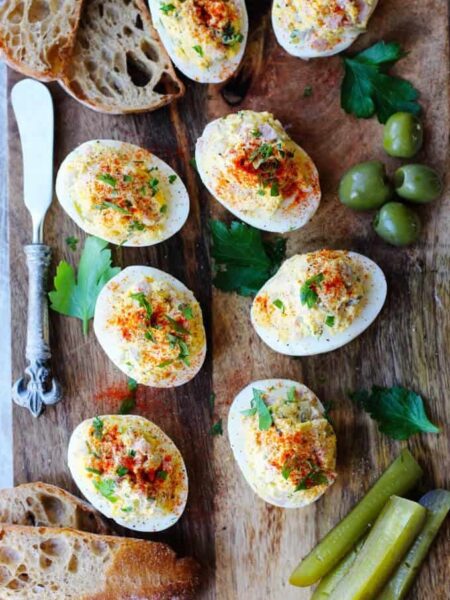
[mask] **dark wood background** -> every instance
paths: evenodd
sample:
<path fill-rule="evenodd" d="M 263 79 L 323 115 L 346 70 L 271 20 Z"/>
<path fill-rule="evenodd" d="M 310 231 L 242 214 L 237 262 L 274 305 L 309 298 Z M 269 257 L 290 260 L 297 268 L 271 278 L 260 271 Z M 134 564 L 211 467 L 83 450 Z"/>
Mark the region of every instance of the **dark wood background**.
<path fill-rule="evenodd" d="M 450 486 L 449 466 L 450 378 L 448 351 L 450 338 L 449 257 L 450 194 L 420 211 L 426 226 L 419 243 L 406 250 L 387 246 L 372 233 L 370 215 L 353 213 L 339 204 L 335 193 L 341 173 L 354 162 L 376 157 L 385 160 L 391 170 L 397 163 L 381 151 L 381 127 L 375 119 L 359 121 L 343 113 L 338 104 L 342 67 L 339 57 L 304 62 L 287 55 L 276 43 L 271 29 L 269 0 L 249 0 L 251 35 L 243 66 L 236 78 L 224 86 L 204 86 L 187 81 L 187 94 L 179 103 L 147 115 L 113 117 L 97 114 L 76 103 L 55 84 L 50 85 L 56 108 L 55 169 L 72 148 L 91 138 L 114 138 L 145 146 L 172 165 L 187 183 L 191 198 L 191 216 L 180 234 L 154 248 L 114 249 L 114 262 L 121 265 L 148 264 L 169 271 L 192 289 L 202 305 L 209 338 L 208 362 L 191 383 L 168 391 L 139 387 L 137 412 L 156 422 L 173 438 L 185 457 L 190 477 L 190 496 L 185 514 L 175 528 L 151 538 L 170 542 L 177 551 L 195 555 L 205 567 L 204 598 L 226 600 L 257 598 L 270 600 L 309 599 L 310 591 L 290 587 L 286 580 L 300 557 L 345 513 L 406 444 L 426 469 L 422 490 Z M 208 217 L 231 217 L 207 193 L 189 163 L 196 140 L 209 120 L 240 108 L 272 111 L 318 164 L 324 197 L 315 219 L 302 230 L 288 235 L 288 255 L 324 247 L 347 248 L 367 254 L 383 268 L 389 282 L 388 302 L 375 323 L 351 344 L 327 355 L 297 359 L 276 355 L 261 342 L 249 323 L 250 300 L 212 290 L 209 254 Z M 215 420 L 225 416 L 235 394 L 252 380 L 267 377 L 292 377 L 307 384 L 324 402 L 334 402 L 332 414 L 338 439 L 338 481 L 319 502 L 303 510 L 283 510 L 267 505 L 252 493 L 235 465 L 226 435 L 213 438 L 208 431 Z M 126 379 L 107 359 L 92 333 L 84 340 L 80 322 L 51 313 L 51 336 L 55 373 L 64 386 L 64 401 L 35 421 L 24 409 L 14 408 L 14 462 L 16 483 L 43 479 L 77 493 L 66 465 L 66 448 L 72 430 L 82 420 L 97 414 L 117 411 L 119 402 L 107 390 L 126 387 Z M 418 159 L 446 172 L 449 125 L 448 62 L 448 10 L 446 0 L 412 0 L 406 5 L 398 0 L 381 0 L 366 33 L 352 48 L 358 50 L 380 39 L 399 41 L 410 53 L 398 66 L 397 72 L 412 81 L 421 92 L 427 139 Z M 408 444 L 390 441 L 347 399 L 347 391 L 373 384 L 404 384 L 424 394 L 432 420 L 442 425 L 442 434 L 414 436 Z M 22 201 L 21 153 L 15 121 L 9 110 L 9 178 L 13 356 L 13 378 L 21 374 L 24 364 L 26 297 L 26 271 L 22 246 L 30 240 L 31 225 Z M 410 597 L 419 600 L 446 600 L 450 595 L 450 529 L 448 519 Z M 46 242 L 54 248 L 54 263 L 64 258 L 74 263 L 76 257 L 63 242 L 67 235 L 84 237 L 55 201 L 46 222 Z M 213 389 L 217 396 L 213 415 L 208 400 Z M 20 78 L 9 71 L 9 88 Z M 313 96 L 304 98 L 303 89 L 310 84 Z"/>

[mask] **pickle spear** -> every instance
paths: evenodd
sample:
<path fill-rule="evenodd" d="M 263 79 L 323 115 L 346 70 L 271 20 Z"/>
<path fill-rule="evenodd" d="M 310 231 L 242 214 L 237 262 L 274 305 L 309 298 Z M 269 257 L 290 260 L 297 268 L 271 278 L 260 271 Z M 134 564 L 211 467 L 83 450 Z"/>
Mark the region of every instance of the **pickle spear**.
<path fill-rule="evenodd" d="M 364 536 L 344 558 L 323 578 L 321 580 L 314 592 L 310 600 L 328 600 L 331 594 L 340 582 L 347 574 L 355 561 L 358 554 L 368 536 Z"/>
<path fill-rule="evenodd" d="M 386 586 L 376 600 L 403 600 L 406 596 L 433 541 L 442 523 L 450 510 L 450 491 L 438 489 L 430 492 L 423 496 L 419 502 L 429 511 L 423 528 L 413 545 Z"/>
<path fill-rule="evenodd" d="M 392 496 L 379 516 L 365 543 L 356 558 L 349 572 L 341 581 L 330 595 L 328 600 L 374 600 L 411 546 L 422 527 L 427 515 L 427 509 L 418 503 L 396 496 Z"/>
<path fill-rule="evenodd" d="M 393 495 L 403 495 L 415 486 L 423 473 L 421 468 L 408 450 L 404 449 L 368 492 L 343 520 L 335 526 L 299 564 L 293 572 L 289 580 L 291 584 L 302 587 L 314 584 L 331 570 L 352 548 L 374 522 L 388 500 Z"/>

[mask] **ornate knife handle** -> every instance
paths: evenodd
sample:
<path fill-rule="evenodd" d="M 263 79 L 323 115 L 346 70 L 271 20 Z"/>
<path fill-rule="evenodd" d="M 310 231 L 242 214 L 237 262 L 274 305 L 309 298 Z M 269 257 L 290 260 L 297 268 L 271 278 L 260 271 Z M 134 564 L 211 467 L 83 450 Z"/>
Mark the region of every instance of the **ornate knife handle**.
<path fill-rule="evenodd" d="M 18 379 L 13 386 L 12 392 L 14 402 L 23 407 L 27 407 L 34 416 L 38 417 L 44 409 L 45 405 L 52 405 L 60 401 L 62 396 L 61 387 L 57 380 L 51 377 L 50 369 L 48 365 L 51 355 L 48 339 L 48 308 L 46 290 L 47 273 L 51 257 L 51 249 L 45 244 L 32 244 L 25 247 L 28 271 L 28 283 L 29 287 L 26 353 L 26 358 L 29 363 L 25 370 L 25 376 Z"/>

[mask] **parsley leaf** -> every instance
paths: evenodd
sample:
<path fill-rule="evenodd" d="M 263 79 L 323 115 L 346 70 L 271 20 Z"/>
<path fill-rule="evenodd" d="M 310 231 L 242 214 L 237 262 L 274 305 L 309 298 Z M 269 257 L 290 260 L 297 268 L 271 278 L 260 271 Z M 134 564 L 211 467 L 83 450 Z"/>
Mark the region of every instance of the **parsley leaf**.
<path fill-rule="evenodd" d="M 412 391 L 400 386 L 388 388 L 373 386 L 371 392 L 363 390 L 350 394 L 350 398 L 364 409 L 376 421 L 381 432 L 396 440 L 405 440 L 418 432 L 439 433 L 440 429 L 430 422 L 426 414 L 421 396 Z"/>
<path fill-rule="evenodd" d="M 203 57 L 204 55 L 203 49 L 200 45 L 196 45 L 192 47 L 195 52 L 200 56 Z"/>
<path fill-rule="evenodd" d="M 153 313 L 153 309 L 146 296 L 143 292 L 139 292 L 135 293 L 131 293 L 130 296 L 133 300 L 137 301 L 140 307 L 144 309 L 146 313 L 147 319 L 151 319 Z"/>
<path fill-rule="evenodd" d="M 116 486 L 114 480 L 110 479 L 103 479 L 105 480 L 93 481 L 94 486 L 98 492 L 108 500 L 113 503 L 117 502 L 118 498 L 114 494 Z"/>
<path fill-rule="evenodd" d="M 381 41 L 351 57 L 343 57 L 345 72 L 341 87 L 341 105 L 345 112 L 352 114 L 359 118 L 371 118 L 376 112 L 379 122 L 385 123 L 392 114 L 401 111 L 410 112 L 416 115 L 420 113 L 421 108 L 417 101 L 419 93 L 409 81 L 388 74 L 389 68 L 406 55 L 398 43 Z"/>
<path fill-rule="evenodd" d="M 320 273 L 308 279 L 307 279 L 300 289 L 300 296 L 301 304 L 306 306 L 311 309 L 315 306 L 319 298 L 315 287 L 320 286 L 320 285 L 324 278 L 324 274 Z"/>
<path fill-rule="evenodd" d="M 285 312 L 285 306 L 281 299 L 276 299 L 273 301 L 273 305 L 280 310 L 281 310 L 284 315 Z"/>
<path fill-rule="evenodd" d="M 49 293 L 51 309 L 64 315 L 79 318 L 83 323 L 83 334 L 88 335 L 88 322 L 93 317 L 95 305 L 98 295 L 105 284 L 120 271 L 120 267 L 111 267 L 111 251 L 107 248 L 108 242 L 95 237 L 89 236 L 86 240 L 79 262 L 77 277 L 75 275 L 74 268 L 65 261 L 59 262 L 54 280 L 54 290 Z"/>
<path fill-rule="evenodd" d="M 122 415 L 128 414 L 135 408 L 136 404 L 136 400 L 134 396 L 130 396 L 130 397 L 125 398 L 120 405 L 118 413 Z"/>
<path fill-rule="evenodd" d="M 76 251 L 78 242 L 79 242 L 78 238 L 77 238 L 73 236 L 70 236 L 65 238 L 65 241 L 67 245 L 72 251 Z"/>
<path fill-rule="evenodd" d="M 128 468 L 120 464 L 116 470 L 116 474 L 120 477 L 121 477 L 125 476 L 128 472 Z"/>
<path fill-rule="evenodd" d="M 104 423 L 99 417 L 95 416 L 92 423 L 94 430 L 94 434 L 96 438 L 101 439 L 102 440 Z"/>
<path fill-rule="evenodd" d="M 164 3 L 160 5 L 160 9 L 163 13 L 167 15 L 169 14 L 176 9 L 175 5 L 174 5 L 170 3 Z"/>
<path fill-rule="evenodd" d="M 283 238 L 277 238 L 271 241 L 263 241 L 260 231 L 250 226 L 234 220 L 229 227 L 224 223 L 218 220 L 211 220 L 212 247 L 211 254 L 215 261 L 215 276 L 213 282 L 216 288 L 230 292 L 234 291 L 243 296 L 254 296 L 264 284 L 278 269 L 284 259 L 286 242 Z"/>
<path fill-rule="evenodd" d="M 331 315 L 328 315 L 325 320 L 325 324 L 329 327 L 333 327 L 335 322 L 335 316 Z"/>
<path fill-rule="evenodd" d="M 223 428 L 222 419 L 220 419 L 215 423 L 213 425 L 210 431 L 211 435 L 222 435 L 223 433 Z"/>
<path fill-rule="evenodd" d="M 254 388 L 253 389 L 253 397 L 251 401 L 251 408 L 240 412 L 245 416 L 252 416 L 258 413 L 258 420 L 259 418 L 258 427 L 261 430 L 268 430 L 273 422 L 272 416 L 270 411 L 264 401 L 263 396 L 263 392 Z"/>
<path fill-rule="evenodd" d="M 97 177 L 98 180 L 114 188 L 117 184 L 117 180 L 112 176 L 108 173 L 102 173 L 104 174 L 99 174 Z"/>

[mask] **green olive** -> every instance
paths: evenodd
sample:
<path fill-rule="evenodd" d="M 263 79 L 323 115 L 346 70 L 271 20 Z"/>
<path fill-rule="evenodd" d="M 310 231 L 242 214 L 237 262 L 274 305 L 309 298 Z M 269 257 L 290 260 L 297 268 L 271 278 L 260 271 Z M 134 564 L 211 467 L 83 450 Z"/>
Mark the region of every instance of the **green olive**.
<path fill-rule="evenodd" d="M 392 196 L 392 189 L 387 180 L 383 163 L 377 160 L 373 160 L 354 165 L 343 176 L 340 182 L 339 189 L 339 197 L 341 202 L 345 205 L 356 210 L 367 210 L 379 208 Z"/>
<path fill-rule="evenodd" d="M 394 182 L 397 194 L 403 198 L 416 203 L 427 203 L 432 201 L 441 195 L 443 186 L 439 174 L 433 169 L 425 165 L 417 164 L 408 164 L 397 169 L 394 175 Z"/>
<path fill-rule="evenodd" d="M 423 129 L 420 120 L 413 114 L 406 112 L 399 112 L 391 115 L 384 126 L 383 139 L 383 145 L 385 150 L 390 156 L 402 158 L 411 158 L 420 150 L 423 140 Z"/>
<path fill-rule="evenodd" d="M 403 246 L 408 245 L 414 242 L 418 239 L 421 228 L 420 219 L 414 211 L 400 202 L 389 202 L 381 208 L 375 217 L 373 225 L 376 232 L 380 237 L 389 243 L 396 246 Z"/>

